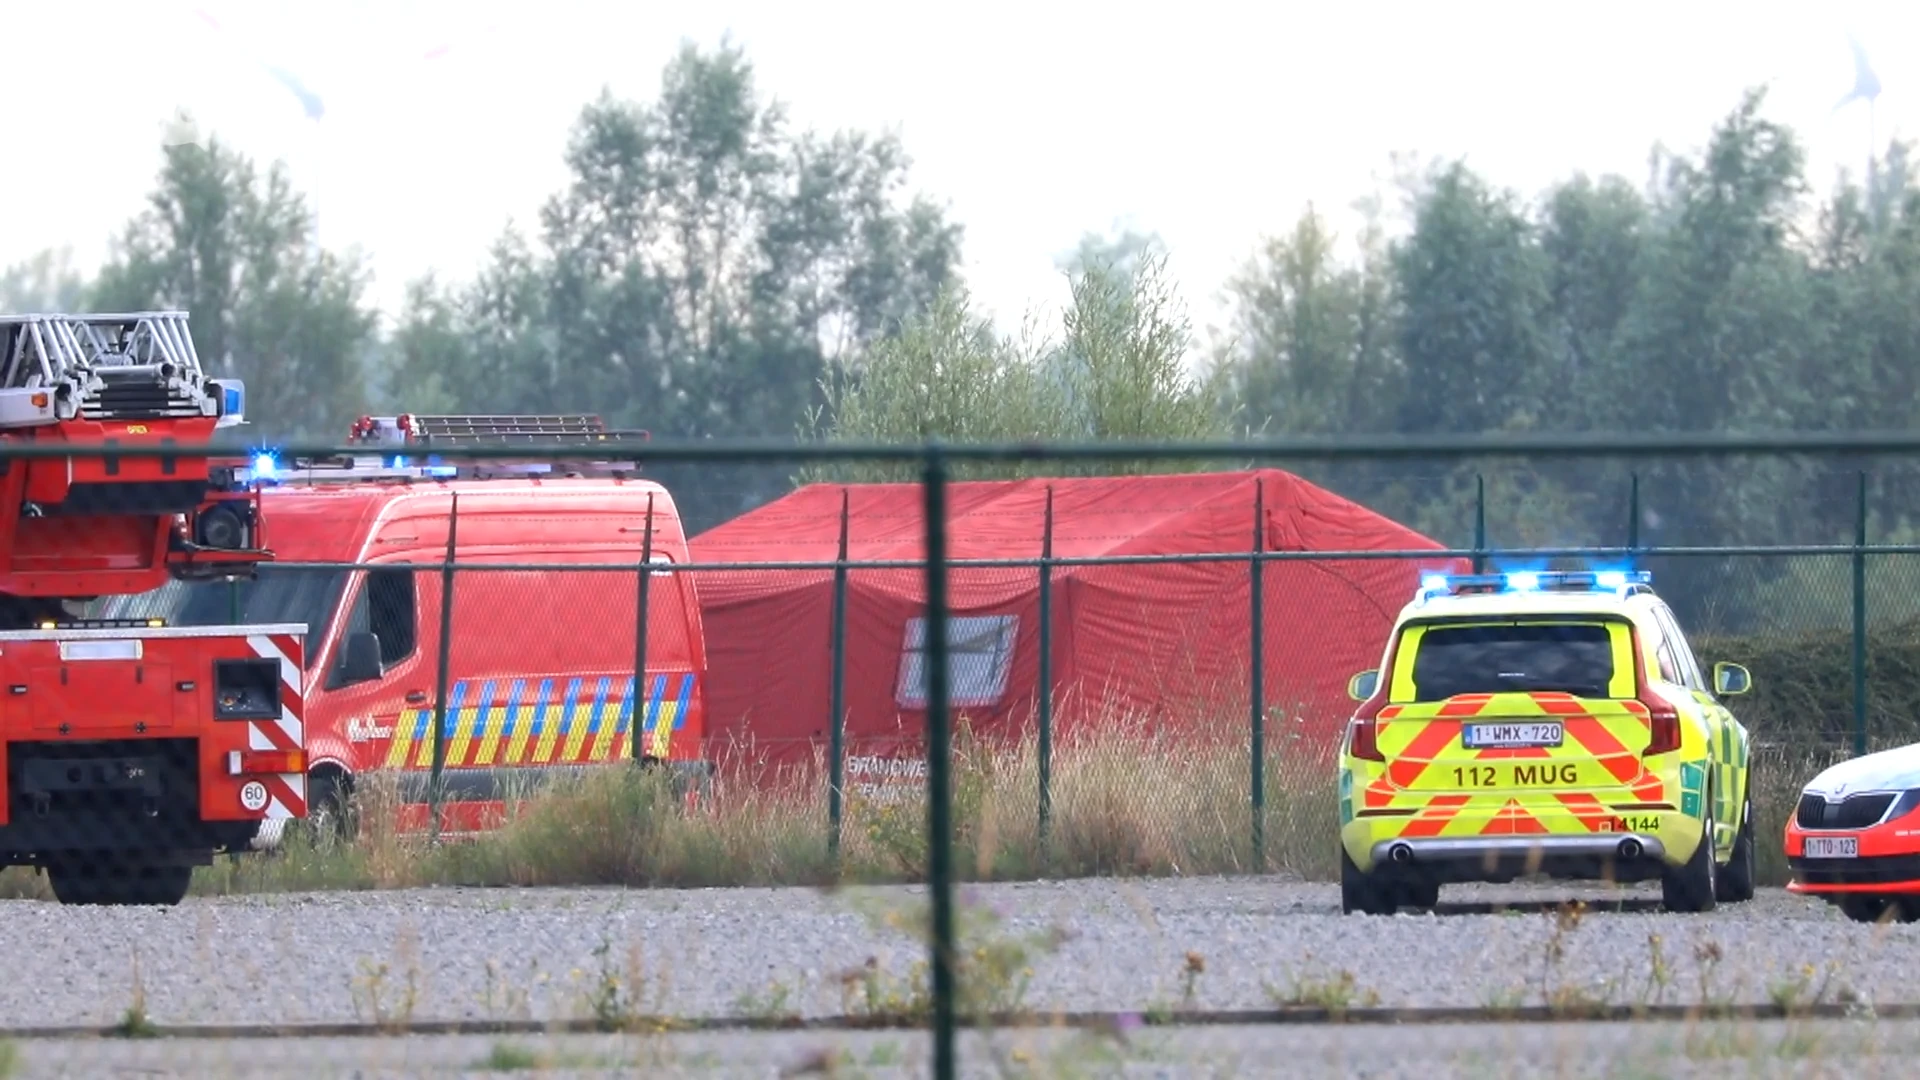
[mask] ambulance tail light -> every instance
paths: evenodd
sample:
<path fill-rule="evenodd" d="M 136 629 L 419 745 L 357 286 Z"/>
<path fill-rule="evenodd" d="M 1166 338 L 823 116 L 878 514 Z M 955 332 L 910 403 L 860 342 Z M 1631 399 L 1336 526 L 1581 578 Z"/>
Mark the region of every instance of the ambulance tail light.
<path fill-rule="evenodd" d="M 1641 700 L 1650 711 L 1651 737 L 1643 756 L 1653 756 L 1678 750 L 1681 745 L 1681 733 L 1679 715 L 1675 706 L 1663 699 L 1650 695 Z"/>
<path fill-rule="evenodd" d="M 1383 763 L 1385 759 L 1377 744 L 1377 718 L 1386 702 L 1384 691 L 1377 691 L 1374 696 L 1362 703 L 1356 711 L 1350 723 L 1349 753 L 1352 757 Z"/>
<path fill-rule="evenodd" d="M 228 770 L 230 775 L 262 775 L 306 772 L 305 754 L 302 750 L 274 751 L 231 751 L 228 755 Z"/>

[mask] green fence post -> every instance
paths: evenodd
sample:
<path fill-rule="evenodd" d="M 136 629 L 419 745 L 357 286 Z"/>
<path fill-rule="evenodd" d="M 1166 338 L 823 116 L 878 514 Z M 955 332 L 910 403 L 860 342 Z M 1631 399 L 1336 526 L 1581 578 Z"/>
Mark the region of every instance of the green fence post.
<path fill-rule="evenodd" d="M 955 986 L 951 864 L 949 674 L 948 670 L 947 491 L 947 466 L 938 440 L 930 440 L 926 446 L 923 484 L 926 562 L 926 632 L 923 640 L 927 710 L 928 888 L 930 899 L 930 954 L 933 1015 L 933 1074 L 936 1080 L 952 1080 L 955 1074 Z"/>
<path fill-rule="evenodd" d="M 1474 527 L 1474 543 L 1473 570 L 1476 574 L 1485 572 L 1487 542 L 1486 525 L 1486 504 L 1484 475 L 1476 472 L 1476 497 Z"/>
<path fill-rule="evenodd" d="M 432 759 L 429 794 L 430 822 L 430 841 L 437 844 L 441 835 L 444 794 L 444 775 L 446 747 L 446 726 L 455 566 L 457 541 L 458 493 L 451 498 L 447 544 L 442 573 L 442 588 L 433 730 Z"/>
<path fill-rule="evenodd" d="M 1627 539 L 1627 569 L 1634 569 L 1639 545 L 1639 535 L 1641 518 L 1640 501 L 1640 479 L 1636 470 L 1630 474 L 1629 508 L 1629 517 Z"/>
<path fill-rule="evenodd" d="M 1852 559 L 1853 582 L 1852 657 L 1854 724 L 1854 753 L 1858 755 L 1866 753 L 1867 731 L 1867 639 L 1865 554 L 1864 549 L 1867 542 L 1867 472 L 1861 469 L 1858 479 L 1854 548 Z"/>
<path fill-rule="evenodd" d="M 1264 791 L 1264 600 L 1263 578 L 1264 528 L 1264 479 L 1256 484 L 1253 546 L 1249 561 L 1250 601 L 1250 723 L 1252 844 L 1256 873 L 1265 868 Z"/>
<path fill-rule="evenodd" d="M 634 666 L 635 691 L 633 716 L 629 723 L 629 755 L 636 764 L 644 760 L 642 746 L 646 733 L 649 697 L 646 673 L 648 650 L 652 552 L 651 547 L 654 524 L 654 494 L 650 492 L 648 496 L 641 557 L 636 588 L 636 608 Z"/>
<path fill-rule="evenodd" d="M 1051 602 L 1051 581 L 1053 530 L 1053 490 L 1050 484 L 1046 490 L 1041 559 L 1039 564 L 1038 691 L 1038 761 L 1039 779 L 1038 802 L 1038 831 L 1043 853 L 1047 850 L 1051 808 L 1051 772 L 1053 701 Z"/>
<path fill-rule="evenodd" d="M 850 524 L 849 492 L 843 487 L 837 560 L 835 569 L 830 638 L 830 695 L 829 800 L 829 855 L 837 872 L 840 857 L 843 823 L 844 747 L 844 655 Z"/>

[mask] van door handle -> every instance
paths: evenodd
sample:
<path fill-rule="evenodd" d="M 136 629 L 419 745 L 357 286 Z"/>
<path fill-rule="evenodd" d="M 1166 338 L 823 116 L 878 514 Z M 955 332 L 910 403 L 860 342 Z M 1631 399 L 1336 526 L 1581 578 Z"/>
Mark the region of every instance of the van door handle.
<path fill-rule="evenodd" d="M 428 695 L 423 691 L 416 690 L 408 692 L 405 696 L 406 703 L 417 705 L 423 704 L 427 701 Z"/>

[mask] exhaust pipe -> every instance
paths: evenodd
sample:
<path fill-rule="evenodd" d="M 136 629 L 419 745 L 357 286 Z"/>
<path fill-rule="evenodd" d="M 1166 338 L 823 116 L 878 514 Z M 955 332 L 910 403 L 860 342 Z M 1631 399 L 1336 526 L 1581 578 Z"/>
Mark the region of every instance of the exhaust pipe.
<path fill-rule="evenodd" d="M 1629 837 L 1622 840 L 1618 847 L 1618 853 L 1621 860 L 1630 861 L 1638 859 L 1643 854 L 1643 845 L 1637 838 Z"/>
<path fill-rule="evenodd" d="M 1402 842 L 1395 844 L 1389 848 L 1388 855 L 1390 861 L 1397 864 L 1407 864 L 1413 860 L 1413 852 L 1409 844 Z"/>

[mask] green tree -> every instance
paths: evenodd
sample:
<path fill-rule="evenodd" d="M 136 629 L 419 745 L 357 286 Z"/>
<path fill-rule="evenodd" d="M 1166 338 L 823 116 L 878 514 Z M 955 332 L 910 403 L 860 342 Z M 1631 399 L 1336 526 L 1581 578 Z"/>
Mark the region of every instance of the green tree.
<path fill-rule="evenodd" d="M 357 259 L 316 250 L 311 213 L 279 163 L 261 174 L 250 160 L 214 138 L 206 149 L 191 145 L 165 148 L 162 167 L 145 211 L 128 225 L 93 288 L 92 306 L 100 309 L 187 308 L 200 360 L 210 374 L 239 377 L 247 383 L 250 438 L 338 441 L 369 401 L 366 359 L 377 329 L 376 313 L 362 302 L 367 278 Z"/>
<path fill-rule="evenodd" d="M 1555 375 L 1544 327 L 1549 295 L 1546 267 L 1529 220 L 1511 193 L 1499 191 L 1457 162 L 1430 176 L 1413 201 L 1413 233 L 1391 251 L 1401 312 L 1399 346 L 1408 384 L 1398 427 L 1407 432 L 1477 432 L 1555 426 L 1538 408 Z"/>
<path fill-rule="evenodd" d="M 510 227 L 478 281 L 457 290 L 425 284 L 414 290 L 403 319 L 396 394 L 492 412 L 598 411 L 612 423 L 677 436 L 755 436 L 794 430 L 835 364 L 890 333 L 957 277 L 961 233 L 930 200 L 904 195 L 909 161 L 895 137 L 790 131 L 782 105 L 761 97 L 742 51 L 725 42 L 711 53 L 687 45 L 663 73 L 659 100 L 645 105 L 603 96 L 582 110 L 567 152 L 571 184 L 546 203 L 537 244 Z M 776 495 L 790 480 L 780 469 L 661 469 L 696 525 L 722 518 Z"/>
<path fill-rule="evenodd" d="M 72 265 L 70 249 L 44 251 L 29 259 L 0 270 L 0 314 L 74 312 L 85 306 L 86 280 Z"/>
<path fill-rule="evenodd" d="M 908 320 L 899 336 L 879 340 L 825 390 L 826 402 L 809 416 L 805 431 L 824 439 L 899 442 L 935 437 L 956 442 L 1047 440 L 1192 440 L 1223 437 L 1229 421 L 1216 410 L 1215 375 L 1196 376 L 1186 369 L 1193 334 L 1176 292 L 1165 276 L 1165 257 L 1149 255 L 1128 273 L 1105 263 L 1070 275 L 1071 303 L 1063 313 L 1057 340 L 1030 317 L 1018 338 L 997 338 L 988 320 L 974 313 L 963 290 L 948 290 L 925 315 Z M 977 478 L 1124 472 L 1160 472 L 1208 464 L 1159 461 L 1115 463 L 957 463 L 955 475 Z M 803 470 L 802 478 L 854 480 L 910 479 L 918 475 L 914 466 L 876 464 Z"/>

